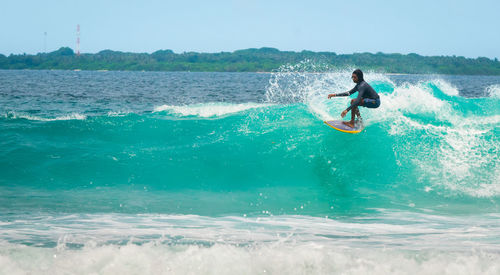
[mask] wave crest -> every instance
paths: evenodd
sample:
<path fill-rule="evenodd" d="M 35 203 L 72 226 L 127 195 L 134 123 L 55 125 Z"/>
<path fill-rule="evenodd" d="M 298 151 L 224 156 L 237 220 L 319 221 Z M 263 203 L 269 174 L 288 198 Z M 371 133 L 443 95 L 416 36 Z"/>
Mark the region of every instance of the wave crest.
<path fill-rule="evenodd" d="M 185 117 L 190 116 L 203 117 L 201 118 L 219 117 L 231 114 L 238 113 L 252 109 L 261 108 L 267 107 L 273 104 L 257 103 L 242 103 L 238 104 L 226 103 L 213 102 L 211 103 L 206 103 L 187 105 L 175 106 L 177 105 L 164 105 L 158 106 L 154 108 L 154 112 L 163 112 L 165 111 L 169 113 Z"/>
<path fill-rule="evenodd" d="M 34 121 L 42 121 L 47 122 L 54 121 L 75 120 L 84 120 L 88 117 L 86 115 L 75 113 L 49 118 L 37 116 L 26 114 L 19 114 L 15 112 L 9 112 L 5 114 L 4 113 L 4 118 L 13 119 L 24 119 Z"/>

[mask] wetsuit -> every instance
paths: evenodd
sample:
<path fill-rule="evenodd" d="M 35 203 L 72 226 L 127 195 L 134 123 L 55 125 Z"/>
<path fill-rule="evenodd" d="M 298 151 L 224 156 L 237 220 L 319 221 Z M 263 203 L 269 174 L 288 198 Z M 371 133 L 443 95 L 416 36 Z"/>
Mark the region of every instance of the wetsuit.
<path fill-rule="evenodd" d="M 361 104 L 361 99 L 366 99 L 363 101 L 365 101 L 365 105 L 361 105 L 363 106 L 371 108 L 377 108 L 380 104 L 380 100 L 379 96 L 373 88 L 367 83 L 363 80 L 361 82 L 357 83 L 357 84 L 354 88 L 347 92 L 338 94 L 335 96 L 349 96 L 355 92 L 358 91 L 359 93 L 357 97 L 353 103 L 345 110 L 349 111 L 353 108 Z M 371 104 L 366 104 L 368 102 Z"/>

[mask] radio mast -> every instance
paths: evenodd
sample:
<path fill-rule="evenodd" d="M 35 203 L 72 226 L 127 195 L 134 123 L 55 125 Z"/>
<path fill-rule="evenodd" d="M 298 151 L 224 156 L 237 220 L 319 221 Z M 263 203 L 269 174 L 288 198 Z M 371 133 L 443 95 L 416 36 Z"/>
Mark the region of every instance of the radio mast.
<path fill-rule="evenodd" d="M 47 51 L 47 33 L 45 30 L 44 35 L 44 51 L 42 52 L 46 53 Z"/>
<path fill-rule="evenodd" d="M 77 24 L 77 37 L 76 44 L 77 56 L 80 56 L 80 26 L 81 25 Z"/>

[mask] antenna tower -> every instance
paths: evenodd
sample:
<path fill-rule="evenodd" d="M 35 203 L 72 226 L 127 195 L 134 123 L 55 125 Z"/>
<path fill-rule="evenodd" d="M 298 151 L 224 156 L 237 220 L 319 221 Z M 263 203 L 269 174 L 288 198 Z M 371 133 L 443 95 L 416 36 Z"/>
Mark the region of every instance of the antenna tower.
<path fill-rule="evenodd" d="M 76 44 L 77 52 L 77 56 L 80 56 L 80 26 L 81 25 L 77 24 L 77 37 Z"/>
<path fill-rule="evenodd" d="M 47 32 L 44 32 L 44 53 L 48 52 L 47 51 Z"/>

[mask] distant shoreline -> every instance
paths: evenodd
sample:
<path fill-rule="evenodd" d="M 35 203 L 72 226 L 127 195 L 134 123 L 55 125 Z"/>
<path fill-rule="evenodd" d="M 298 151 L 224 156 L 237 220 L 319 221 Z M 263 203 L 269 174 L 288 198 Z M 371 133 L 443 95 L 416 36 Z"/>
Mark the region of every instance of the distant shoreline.
<path fill-rule="evenodd" d="M 239 73 L 243 74 L 247 73 L 254 74 L 267 74 L 280 73 L 278 72 L 238 72 L 230 71 L 232 72 L 218 71 L 147 71 L 143 70 L 139 71 L 127 70 L 78 70 L 56 69 L 1 69 L 0 67 L 0 71 L 45 71 L 76 72 L 99 72 L 103 73 L 110 72 L 133 72 L 156 73 L 234 73 L 238 74 Z M 470 74 L 451 74 L 429 73 L 421 73 L 423 74 L 415 73 L 393 73 L 377 72 L 373 72 L 390 76 L 413 75 L 428 75 L 458 76 L 475 76 L 496 77 L 500 75 L 492 75 Z M 296 72 L 299 73 L 313 74 L 332 73 L 337 73 L 335 72 L 326 71 L 324 72 Z M 340 70 L 338 73 L 342 73 Z M 369 73 L 370 71 L 366 71 Z"/>
<path fill-rule="evenodd" d="M 332 52 L 320 52 L 304 51 L 300 52 L 282 51 L 272 48 L 248 49 L 231 52 L 207 53 L 188 52 L 177 54 L 170 50 L 160 50 L 151 54 L 145 53 L 131 53 L 105 50 L 95 54 L 86 54 L 76 55 L 72 49 L 63 47 L 56 51 L 31 55 L 0 55 L 0 69 L 13 70 L 74 70 L 97 71 L 148 71 L 191 72 L 253 72 L 257 73 L 286 72 L 325 72 L 349 70 L 355 68 L 387 74 L 433 74 L 456 75 L 500 75 L 500 61 L 483 57 L 473 58 L 467 58 L 458 56 L 423 56 L 412 53 L 405 55 L 401 54 L 369 53 L 339 54 Z"/>

